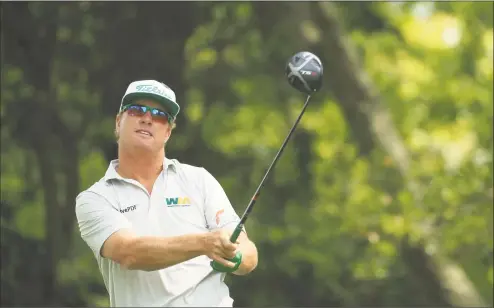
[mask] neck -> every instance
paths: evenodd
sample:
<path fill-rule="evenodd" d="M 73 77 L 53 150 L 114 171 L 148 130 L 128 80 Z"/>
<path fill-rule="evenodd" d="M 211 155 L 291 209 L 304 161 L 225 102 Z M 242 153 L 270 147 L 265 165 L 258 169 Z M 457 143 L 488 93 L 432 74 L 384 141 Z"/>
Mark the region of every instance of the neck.
<path fill-rule="evenodd" d="M 142 183 L 150 181 L 154 181 L 161 171 L 162 171 L 165 154 L 163 150 L 156 153 L 145 152 L 147 153 L 138 152 L 124 151 L 119 147 L 118 152 L 119 165 L 118 163 L 117 173 L 122 177 L 136 180 Z"/>

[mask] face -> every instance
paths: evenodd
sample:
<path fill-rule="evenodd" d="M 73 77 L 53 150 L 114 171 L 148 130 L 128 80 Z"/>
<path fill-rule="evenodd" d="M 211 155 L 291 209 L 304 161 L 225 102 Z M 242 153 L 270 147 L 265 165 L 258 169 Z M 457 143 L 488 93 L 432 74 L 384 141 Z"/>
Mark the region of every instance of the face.
<path fill-rule="evenodd" d="M 171 125 L 166 117 L 163 117 L 152 115 L 150 109 L 143 114 L 141 109 L 137 107 L 135 108 L 131 108 L 118 114 L 116 118 L 116 132 L 118 136 L 119 147 L 128 148 L 140 148 L 155 152 L 163 150 L 165 144 L 171 136 Z M 144 99 L 135 101 L 133 105 L 145 106 L 158 109 L 164 111 L 163 107 L 158 103 L 151 100 Z"/>

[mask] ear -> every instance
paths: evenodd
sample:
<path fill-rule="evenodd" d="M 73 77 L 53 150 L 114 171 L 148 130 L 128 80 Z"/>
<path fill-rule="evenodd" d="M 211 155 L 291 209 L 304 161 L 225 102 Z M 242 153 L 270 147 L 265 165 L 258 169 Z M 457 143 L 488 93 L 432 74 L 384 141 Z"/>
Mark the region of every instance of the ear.
<path fill-rule="evenodd" d="M 117 133 L 119 131 L 120 127 L 121 117 L 122 119 L 120 112 L 118 115 L 117 113 L 115 124 L 115 132 Z"/>

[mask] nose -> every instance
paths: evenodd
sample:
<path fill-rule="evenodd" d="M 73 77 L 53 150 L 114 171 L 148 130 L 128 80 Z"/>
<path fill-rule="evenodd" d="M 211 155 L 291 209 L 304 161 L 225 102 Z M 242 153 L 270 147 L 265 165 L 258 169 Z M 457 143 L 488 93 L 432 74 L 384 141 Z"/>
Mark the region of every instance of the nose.
<path fill-rule="evenodd" d="M 150 111 L 145 112 L 140 118 L 141 122 L 141 123 L 150 124 L 152 123 L 152 116 Z"/>

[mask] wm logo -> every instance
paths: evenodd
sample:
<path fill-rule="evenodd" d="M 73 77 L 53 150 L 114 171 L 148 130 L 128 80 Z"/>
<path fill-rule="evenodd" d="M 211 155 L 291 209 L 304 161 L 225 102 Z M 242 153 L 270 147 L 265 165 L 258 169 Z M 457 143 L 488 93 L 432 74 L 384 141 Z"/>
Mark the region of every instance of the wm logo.
<path fill-rule="evenodd" d="M 179 207 L 190 206 L 190 202 L 189 198 L 185 197 L 176 197 L 174 198 L 166 198 L 166 205 L 169 207 Z"/>

